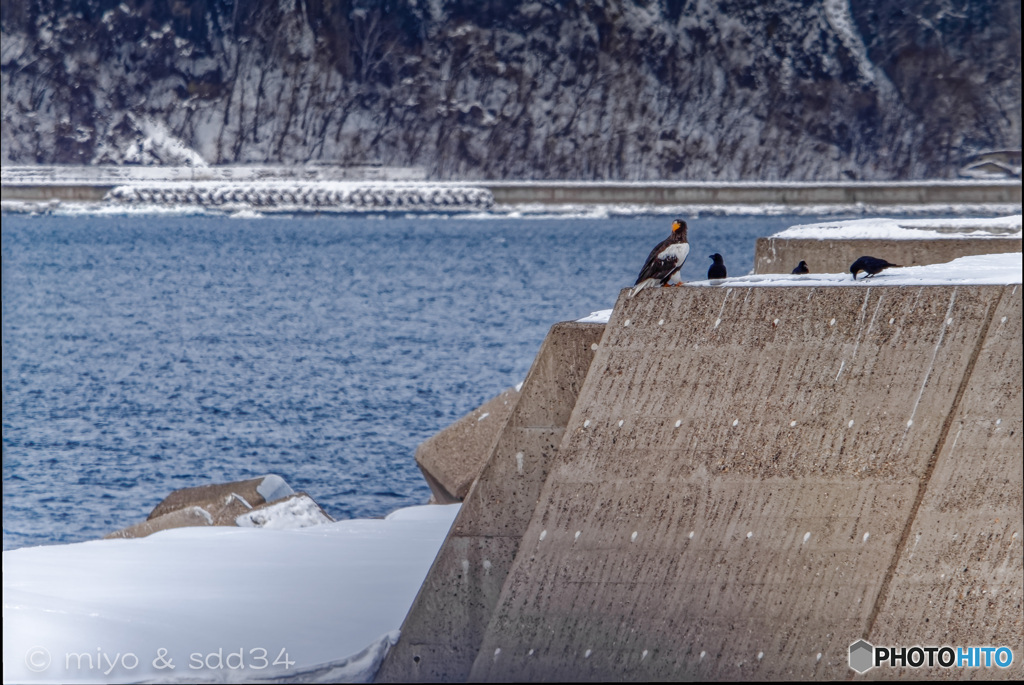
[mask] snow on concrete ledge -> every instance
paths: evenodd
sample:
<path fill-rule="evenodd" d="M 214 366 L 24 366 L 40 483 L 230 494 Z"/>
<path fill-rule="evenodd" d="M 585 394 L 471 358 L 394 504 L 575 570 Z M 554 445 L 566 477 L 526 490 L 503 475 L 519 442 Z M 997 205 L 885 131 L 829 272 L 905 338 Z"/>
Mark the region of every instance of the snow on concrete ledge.
<path fill-rule="evenodd" d="M 263 528 L 282 530 L 302 528 L 328 523 L 334 521 L 307 495 L 301 494 L 259 508 L 240 515 L 235 519 L 236 525 L 240 527 Z"/>
<path fill-rule="evenodd" d="M 771 236 L 777 239 L 816 239 L 823 240 L 846 239 L 888 239 L 901 240 L 1022 237 L 1022 216 L 1018 215 L 994 218 L 893 219 L 879 218 L 830 222 L 794 226 Z"/>
<path fill-rule="evenodd" d="M 861 287 L 882 286 L 971 285 L 1009 285 L 1022 283 L 1022 252 L 962 257 L 947 263 L 908 267 L 890 268 L 873 277 L 867 277 L 861 272 L 855 281 L 849 272 L 799 275 L 783 274 L 752 274 L 724 279 L 691 281 L 679 287 L 746 287 L 750 286 L 773 287 L 798 286 L 812 287 L 825 286 L 857 286 Z M 595 311 L 577 321 L 583 323 L 608 323 L 613 309 Z"/>
<path fill-rule="evenodd" d="M 948 263 L 886 269 L 874 277 L 865 277 L 862 272 L 855 282 L 849 272 L 843 273 L 797 275 L 783 274 L 756 274 L 711 281 L 695 281 L 686 283 L 683 287 L 764 286 L 915 286 L 942 285 L 1001 285 L 1020 284 L 1022 280 L 1022 253 L 1010 253 L 961 257 Z"/>
<path fill-rule="evenodd" d="M 584 323 L 592 323 L 607 324 L 613 311 L 612 309 L 607 309 L 594 312 L 587 316 L 577 320 L 577 322 Z"/>

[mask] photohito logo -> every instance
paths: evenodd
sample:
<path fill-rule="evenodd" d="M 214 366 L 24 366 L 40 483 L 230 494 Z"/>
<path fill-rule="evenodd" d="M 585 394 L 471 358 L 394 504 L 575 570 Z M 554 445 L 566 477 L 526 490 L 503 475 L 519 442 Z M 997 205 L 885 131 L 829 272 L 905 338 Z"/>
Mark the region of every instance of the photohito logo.
<path fill-rule="evenodd" d="M 1014 657 L 1013 652 L 1009 647 L 975 646 L 968 647 L 934 646 L 895 647 L 875 646 L 865 640 L 861 639 L 849 646 L 849 667 L 862 674 L 875 667 L 887 666 L 896 668 L 903 667 L 917 668 L 938 666 L 942 668 L 1007 668 L 1012 665 Z"/>

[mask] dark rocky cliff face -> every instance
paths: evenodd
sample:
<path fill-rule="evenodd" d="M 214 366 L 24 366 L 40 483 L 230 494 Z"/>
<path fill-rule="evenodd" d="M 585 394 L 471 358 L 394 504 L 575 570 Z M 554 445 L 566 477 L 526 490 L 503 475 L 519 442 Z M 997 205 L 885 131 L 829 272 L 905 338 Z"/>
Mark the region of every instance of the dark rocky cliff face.
<path fill-rule="evenodd" d="M 530 2 L 496 0 L 179 0 L 165 3 L 146 0 L 2 0 L 3 160 L 7 163 L 180 163 L 194 160 L 193 149 L 208 163 L 311 163 L 422 165 L 433 178 L 777 180 L 900 179 L 954 176 L 965 158 L 981 150 L 1021 146 L 1020 3 L 1004 1 L 940 0 L 904 4 L 880 0 L 737 0 Z"/>

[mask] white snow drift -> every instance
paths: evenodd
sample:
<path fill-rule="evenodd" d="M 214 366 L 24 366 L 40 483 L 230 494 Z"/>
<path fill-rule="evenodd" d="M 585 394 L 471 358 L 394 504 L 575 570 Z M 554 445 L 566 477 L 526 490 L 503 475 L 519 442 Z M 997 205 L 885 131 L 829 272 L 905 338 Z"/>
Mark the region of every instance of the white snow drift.
<path fill-rule="evenodd" d="M 4 683 L 235 682 L 277 679 L 308 682 L 365 681 L 372 677 L 391 644 L 457 512 L 459 505 L 404 508 L 381 520 L 348 520 L 291 530 L 213 527 L 172 529 L 139 539 L 121 539 L 19 549 L 3 553 Z"/>

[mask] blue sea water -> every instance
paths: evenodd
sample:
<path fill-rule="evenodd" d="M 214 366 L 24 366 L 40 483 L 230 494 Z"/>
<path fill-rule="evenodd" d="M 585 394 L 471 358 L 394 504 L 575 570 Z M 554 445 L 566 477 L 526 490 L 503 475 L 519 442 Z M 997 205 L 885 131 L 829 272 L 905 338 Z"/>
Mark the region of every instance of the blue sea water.
<path fill-rule="evenodd" d="M 429 492 L 412 457 L 419 443 L 499 392 L 522 381 L 550 325 L 612 307 L 621 288 L 631 285 L 651 247 L 668 234 L 670 221 L 663 217 L 596 219 L 527 219 L 292 217 L 237 219 L 225 217 L 37 216 L 5 213 L 2 224 L 3 414 L 3 549 L 92 539 L 145 519 L 151 509 L 174 489 L 276 473 L 318 501 L 334 518 L 371 517 L 428 500 Z M 733 276 L 752 269 L 755 239 L 814 217 L 742 217 L 690 219 L 691 254 L 684 269 L 684 280 L 704 279 L 712 252 L 721 252 Z"/>

